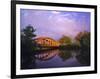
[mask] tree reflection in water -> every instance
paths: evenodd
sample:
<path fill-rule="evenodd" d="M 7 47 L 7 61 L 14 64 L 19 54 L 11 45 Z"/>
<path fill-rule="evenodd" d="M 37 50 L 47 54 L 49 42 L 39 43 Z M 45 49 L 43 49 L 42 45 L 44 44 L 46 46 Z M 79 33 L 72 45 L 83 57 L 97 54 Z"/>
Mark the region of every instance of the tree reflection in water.
<path fill-rule="evenodd" d="M 24 69 L 28 69 L 43 68 L 49 68 L 64 67 L 74 67 L 85 66 L 89 66 L 90 64 L 90 51 L 88 50 L 62 50 L 57 49 L 53 50 L 43 51 L 39 52 L 39 51 L 32 55 L 30 59 L 29 57 L 26 58 L 30 60 L 26 61 L 28 62 L 24 64 Z"/>
<path fill-rule="evenodd" d="M 21 69 L 29 69 L 36 68 L 35 56 L 33 56 L 35 55 L 31 56 L 27 54 L 28 55 L 23 55 L 25 56 L 21 57 Z"/>
<path fill-rule="evenodd" d="M 61 50 L 60 54 L 59 52 L 59 57 L 64 61 L 70 58 L 71 56 L 71 51 Z"/>
<path fill-rule="evenodd" d="M 81 53 L 77 56 L 76 57 L 78 61 L 82 64 L 86 66 L 90 66 L 90 50 L 88 49 L 83 50 L 83 49 L 79 52 Z"/>

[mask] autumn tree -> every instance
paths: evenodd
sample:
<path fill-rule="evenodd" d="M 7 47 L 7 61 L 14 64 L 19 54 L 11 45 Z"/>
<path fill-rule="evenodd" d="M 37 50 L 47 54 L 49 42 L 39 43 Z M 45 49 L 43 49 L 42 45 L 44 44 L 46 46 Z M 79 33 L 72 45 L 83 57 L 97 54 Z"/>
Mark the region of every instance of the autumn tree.
<path fill-rule="evenodd" d="M 67 36 L 62 36 L 64 37 L 60 38 L 59 43 L 60 41 L 61 45 L 68 45 L 72 43 L 71 40 L 71 38 Z"/>

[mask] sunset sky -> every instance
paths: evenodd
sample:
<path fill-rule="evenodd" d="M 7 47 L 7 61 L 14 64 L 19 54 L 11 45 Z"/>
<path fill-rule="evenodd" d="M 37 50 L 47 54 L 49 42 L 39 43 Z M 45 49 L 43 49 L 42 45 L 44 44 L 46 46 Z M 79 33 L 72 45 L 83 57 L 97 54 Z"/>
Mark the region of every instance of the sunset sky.
<path fill-rule="evenodd" d="M 30 24 L 31 25 L 36 29 L 35 35 L 36 33 L 37 37 L 42 36 L 50 37 L 56 40 L 57 40 L 63 36 L 63 35 L 72 37 L 73 38 L 81 31 L 90 31 L 90 13 L 88 12 L 77 12 L 61 11 L 52 11 L 42 10 L 26 9 L 21 9 L 20 12 L 20 21 L 21 29 L 25 28 L 26 26 Z"/>

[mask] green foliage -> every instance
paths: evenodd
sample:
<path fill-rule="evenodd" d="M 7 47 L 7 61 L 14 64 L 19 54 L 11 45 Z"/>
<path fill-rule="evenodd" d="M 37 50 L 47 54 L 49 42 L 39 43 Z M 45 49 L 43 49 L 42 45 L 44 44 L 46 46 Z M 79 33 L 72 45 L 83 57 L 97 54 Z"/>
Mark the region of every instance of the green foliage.
<path fill-rule="evenodd" d="M 85 34 L 81 37 L 80 42 L 81 46 L 91 47 L 90 46 L 90 33 L 87 33 Z"/>
<path fill-rule="evenodd" d="M 23 51 L 32 52 L 33 48 L 35 44 L 35 41 L 34 43 L 33 39 L 36 35 L 34 33 L 36 30 L 30 25 L 27 26 L 27 27 L 22 30 L 21 35 L 21 41 L 22 49 Z"/>
<path fill-rule="evenodd" d="M 67 36 L 63 36 L 59 41 L 61 44 L 62 45 L 68 45 L 72 43 L 71 40 L 71 38 Z"/>
<path fill-rule="evenodd" d="M 83 31 L 85 32 L 81 32 L 74 38 L 80 43 L 81 47 L 90 47 L 90 32 L 89 32 Z"/>
<path fill-rule="evenodd" d="M 32 63 L 31 60 L 32 60 L 31 57 L 33 53 L 35 48 L 35 44 L 36 44 L 33 40 L 33 38 L 37 35 L 34 34 L 35 30 L 31 25 L 29 25 L 21 31 L 21 68 L 29 68 L 30 63 Z"/>
<path fill-rule="evenodd" d="M 26 40 L 30 40 L 37 35 L 34 34 L 35 30 L 36 31 L 31 25 L 29 25 L 24 29 L 22 31 L 22 35 Z"/>

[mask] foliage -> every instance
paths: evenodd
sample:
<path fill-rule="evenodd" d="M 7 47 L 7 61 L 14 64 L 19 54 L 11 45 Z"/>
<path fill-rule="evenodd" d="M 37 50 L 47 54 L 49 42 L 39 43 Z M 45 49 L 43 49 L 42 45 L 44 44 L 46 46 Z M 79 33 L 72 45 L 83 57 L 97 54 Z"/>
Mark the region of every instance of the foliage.
<path fill-rule="evenodd" d="M 24 29 L 23 29 L 21 34 L 26 40 L 30 40 L 37 35 L 34 34 L 35 30 L 36 31 L 31 25 L 29 25 Z"/>
<path fill-rule="evenodd" d="M 27 27 L 25 28 L 21 31 L 21 68 L 28 68 L 29 64 L 30 64 L 32 59 L 31 60 L 31 55 L 32 55 L 35 48 L 34 45 L 35 47 L 35 41 L 34 43 L 33 38 L 37 35 L 34 34 L 35 30 L 31 25 L 27 25 L 29 26 L 25 26 Z"/>
<path fill-rule="evenodd" d="M 89 47 L 90 47 L 90 32 L 89 32 L 83 31 L 85 32 L 80 32 L 75 38 L 80 44 L 83 48 L 83 46 L 86 47 L 84 46 Z"/>
<path fill-rule="evenodd" d="M 80 41 L 81 38 L 84 34 L 84 32 L 79 32 L 75 38 L 77 41 Z"/>
<path fill-rule="evenodd" d="M 87 34 L 84 34 L 80 40 L 80 44 L 83 46 L 90 47 L 90 33 L 85 33 Z"/>
<path fill-rule="evenodd" d="M 36 35 L 34 33 L 36 30 L 30 25 L 29 25 L 24 29 L 22 30 L 21 35 L 21 42 L 24 46 L 22 48 L 26 46 L 27 50 L 30 49 L 28 50 L 32 49 L 35 43 L 35 41 L 33 41 L 33 39 Z"/>
<path fill-rule="evenodd" d="M 71 38 L 67 36 L 63 36 L 59 41 L 61 44 L 62 45 L 68 45 L 72 43 L 71 40 Z"/>

